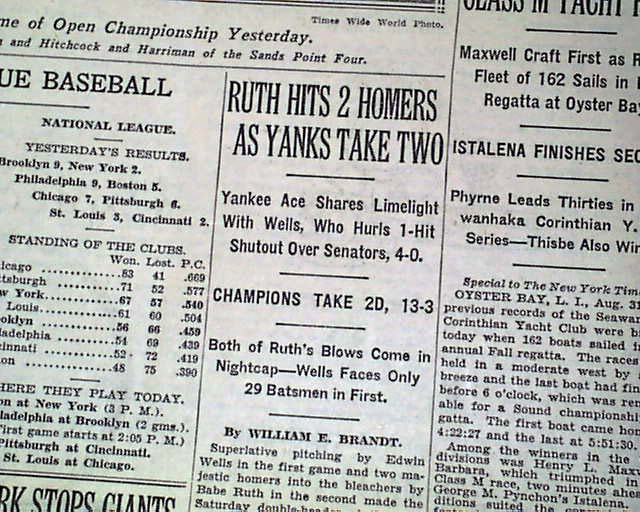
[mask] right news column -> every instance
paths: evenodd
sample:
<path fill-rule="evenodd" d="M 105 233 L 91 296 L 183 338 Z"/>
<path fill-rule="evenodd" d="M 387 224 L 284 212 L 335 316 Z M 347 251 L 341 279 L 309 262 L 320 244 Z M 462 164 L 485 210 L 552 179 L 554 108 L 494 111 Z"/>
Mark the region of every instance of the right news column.
<path fill-rule="evenodd" d="M 638 278 L 640 179 L 639 174 L 640 53 L 632 49 L 636 19 L 633 6 L 614 2 L 460 2 L 453 74 L 450 153 L 447 172 L 441 293 L 439 317 L 429 502 L 431 511 L 503 510 L 532 511 L 640 510 L 640 377 L 640 282 Z"/>

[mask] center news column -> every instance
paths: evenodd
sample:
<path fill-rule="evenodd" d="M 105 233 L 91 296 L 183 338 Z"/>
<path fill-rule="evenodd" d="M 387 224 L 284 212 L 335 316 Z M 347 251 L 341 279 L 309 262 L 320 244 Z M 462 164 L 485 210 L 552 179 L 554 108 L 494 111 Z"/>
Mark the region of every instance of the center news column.
<path fill-rule="evenodd" d="M 311 12 L 299 11 L 297 20 L 315 32 L 325 23 L 349 42 L 353 51 L 343 51 L 339 45 L 319 58 L 307 51 L 311 63 L 304 71 L 260 70 L 228 70 L 226 76 L 218 177 L 215 193 L 215 223 L 206 338 L 204 342 L 191 508 L 231 507 L 240 510 L 421 510 L 425 508 L 438 287 L 442 233 L 442 206 L 449 106 L 450 37 L 432 31 L 423 15 L 362 11 L 353 16 L 327 10 L 311 19 Z M 359 41 L 389 37 L 398 49 L 380 48 L 385 58 L 375 59 Z M 413 53 L 399 41 L 423 41 L 418 51 L 432 56 L 408 66 Z"/>

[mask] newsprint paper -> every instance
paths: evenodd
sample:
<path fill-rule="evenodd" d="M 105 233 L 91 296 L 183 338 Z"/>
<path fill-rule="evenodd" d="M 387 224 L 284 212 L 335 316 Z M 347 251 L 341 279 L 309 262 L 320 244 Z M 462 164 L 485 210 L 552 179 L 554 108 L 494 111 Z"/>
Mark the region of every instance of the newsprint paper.
<path fill-rule="evenodd" d="M 0 512 L 411 512 L 640 512 L 640 0 L 243 0 L 1 0 L 0 17 Z"/>

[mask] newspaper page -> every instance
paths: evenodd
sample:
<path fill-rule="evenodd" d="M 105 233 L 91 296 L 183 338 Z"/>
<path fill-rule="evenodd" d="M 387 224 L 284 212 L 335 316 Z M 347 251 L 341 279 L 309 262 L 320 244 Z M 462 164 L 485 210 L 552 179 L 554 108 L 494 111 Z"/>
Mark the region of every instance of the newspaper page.
<path fill-rule="evenodd" d="M 253 1 L 105 0 L 3 0 L 0 6 L 0 404 L 0 512 L 359 512 L 414 511 L 638 512 L 640 508 L 640 334 L 639 227 L 640 0 L 301 0 Z"/>

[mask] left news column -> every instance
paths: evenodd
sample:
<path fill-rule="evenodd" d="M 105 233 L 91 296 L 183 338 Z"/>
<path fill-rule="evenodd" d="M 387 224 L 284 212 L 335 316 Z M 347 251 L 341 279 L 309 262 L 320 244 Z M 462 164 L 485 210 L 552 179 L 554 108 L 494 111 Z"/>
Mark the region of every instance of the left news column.
<path fill-rule="evenodd" d="M 206 292 L 210 271 L 218 145 L 225 75 L 222 71 L 175 66 L 143 67 L 134 63 L 82 62 L 58 59 L 4 59 L 1 73 L 0 114 L 2 118 L 0 150 L 0 298 L 0 510 L 186 510 L 191 476 L 199 379 L 199 354 L 204 335 Z"/>

